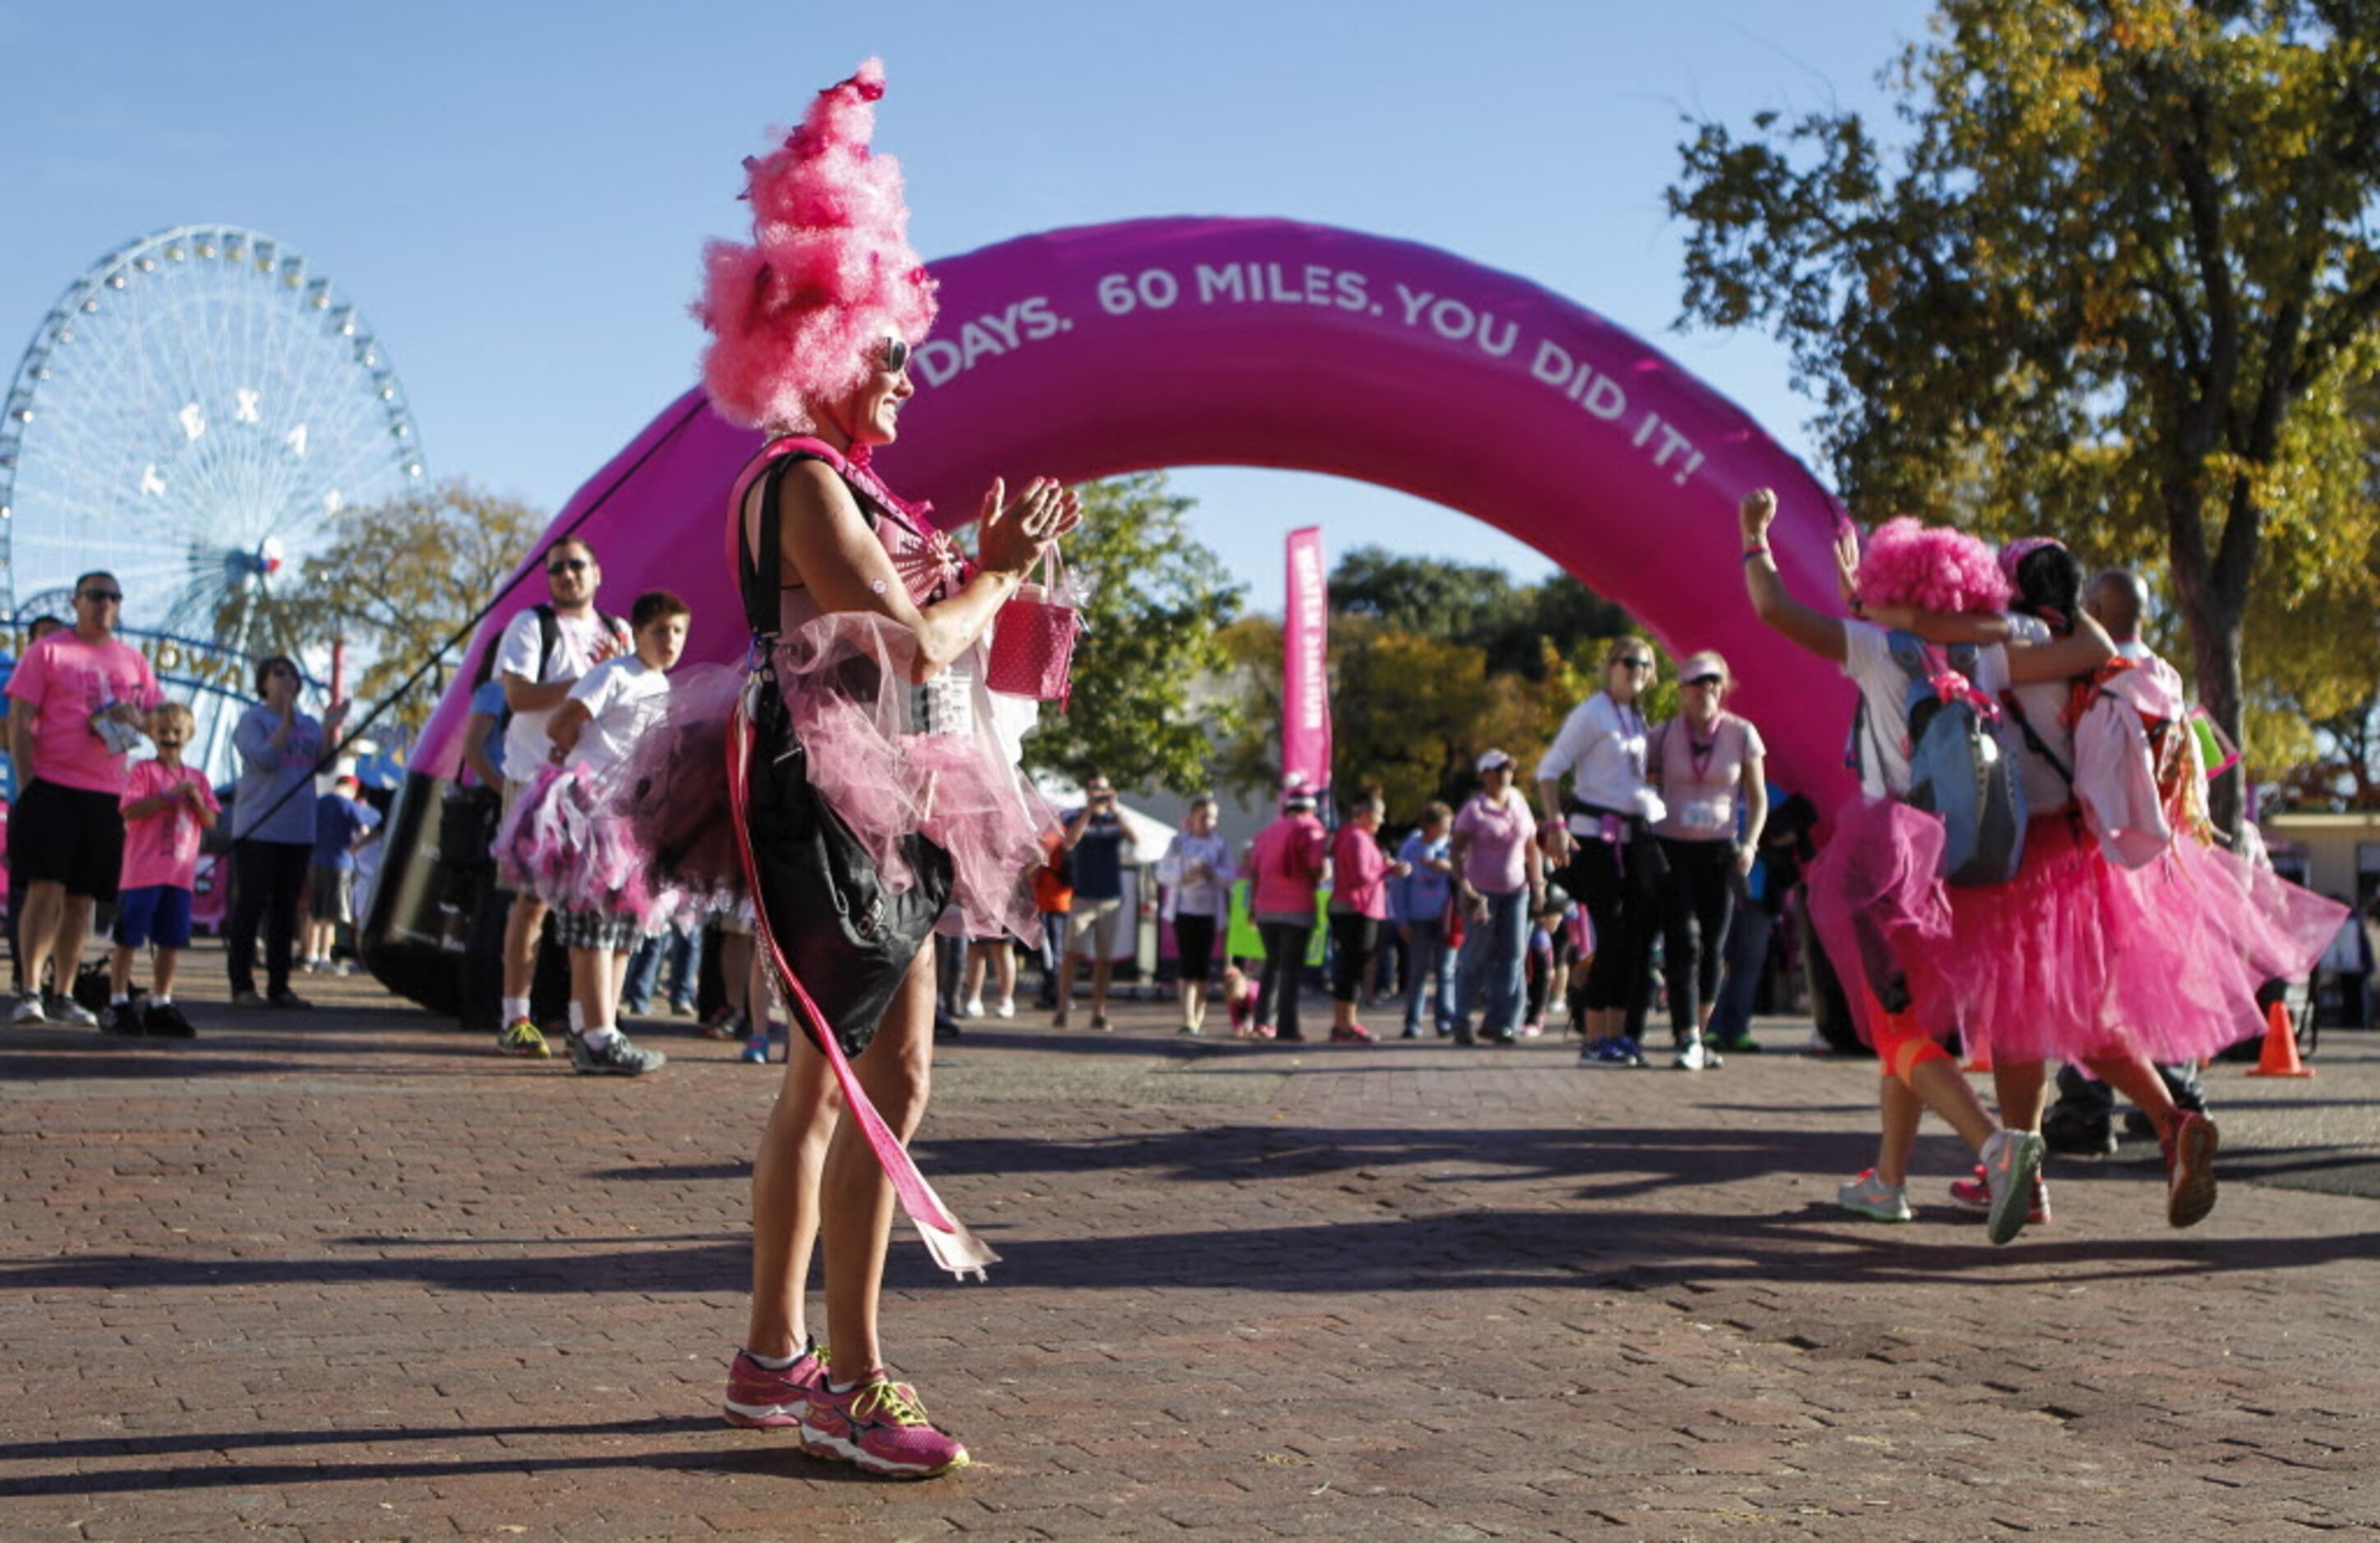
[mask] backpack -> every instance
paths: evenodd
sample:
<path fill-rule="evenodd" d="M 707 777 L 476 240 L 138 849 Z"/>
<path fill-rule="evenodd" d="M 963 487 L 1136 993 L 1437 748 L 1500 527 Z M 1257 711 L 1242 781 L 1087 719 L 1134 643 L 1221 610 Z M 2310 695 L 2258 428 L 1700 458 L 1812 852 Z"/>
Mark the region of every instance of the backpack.
<path fill-rule="evenodd" d="M 2078 686 L 2074 727 L 2075 764 L 2071 780 L 2085 826 L 2109 860 L 2131 869 L 2144 867 L 2164 854 L 2180 832 L 2208 840 L 2212 828 L 2205 797 L 2206 772 L 2198 735 L 2177 674 L 2160 660 L 2142 663 L 2118 657 Z"/>
<path fill-rule="evenodd" d="M 1895 631 L 1888 638 L 1888 654 L 1905 674 L 1911 781 L 1905 803 L 1940 817 L 1947 832 L 1940 877 L 1954 885 L 1979 886 L 2004 882 L 2014 877 L 2022 858 L 2027 813 L 2016 759 L 2003 737 L 2007 722 L 1998 705 L 1973 686 L 1980 651 L 1970 644 L 1938 650 L 1909 633 Z"/>
<path fill-rule="evenodd" d="M 532 608 L 539 619 L 540 634 L 539 662 L 540 681 L 562 636 L 556 609 L 549 602 L 540 602 Z M 502 636 L 481 653 L 470 685 L 473 692 L 492 678 Z M 624 619 L 598 610 L 594 616 L 617 639 L 633 639 L 633 633 Z M 496 718 L 496 731 L 500 735 L 508 727 L 512 713 L 508 705 Z"/>

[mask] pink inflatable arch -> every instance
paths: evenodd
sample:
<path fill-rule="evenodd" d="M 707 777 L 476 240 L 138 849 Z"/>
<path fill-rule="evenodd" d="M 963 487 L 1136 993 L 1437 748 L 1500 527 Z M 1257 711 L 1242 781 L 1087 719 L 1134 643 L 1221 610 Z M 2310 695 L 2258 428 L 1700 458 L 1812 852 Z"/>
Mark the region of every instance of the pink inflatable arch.
<path fill-rule="evenodd" d="M 969 519 L 990 478 L 1050 475 L 1070 481 L 1172 465 L 1243 465 L 1337 474 L 1400 490 L 1475 516 L 1531 545 L 1599 592 L 1621 600 L 1672 650 L 1721 649 L 1742 682 L 1733 703 L 1758 723 L 1771 747 L 1773 777 L 1828 804 L 1846 778 L 1839 759 L 1849 684 L 1759 627 L 1742 594 L 1734 503 L 1750 487 L 1773 485 L 1782 504 L 1771 541 L 1796 591 L 1817 598 L 1831 589 L 1832 500 L 1751 418 L 1624 330 L 1538 286 L 1434 249 L 1342 230 L 1276 221 L 1175 218 L 1031 236 L 939 263 L 942 320 L 912 365 L 920 390 L 881 468 L 905 494 L 933 499 L 952 522 Z M 645 587 L 676 589 L 695 611 L 689 658 L 735 662 L 746 647 L 721 546 L 725 496 L 759 439 L 713 417 L 698 389 L 682 395 L 577 493 L 547 534 L 581 534 L 600 554 L 614 608 Z M 492 912 L 477 872 L 486 835 L 443 791 L 456 774 L 468 689 L 460 684 L 443 699 L 416 749 L 363 941 L 370 967 L 394 990 L 470 1021 L 493 1022 Z M 525 559 L 494 614 L 502 619 L 543 596 L 538 571 Z M 488 626 L 459 677 L 465 683 L 498 628 Z"/>
<path fill-rule="evenodd" d="M 1637 337 L 1538 286 L 1416 244 L 1285 221 L 1168 218 L 1037 234 L 937 263 L 942 316 L 912 366 L 919 392 L 879 466 L 905 494 L 931 498 L 950 524 L 970 519 L 990 477 L 1048 474 L 1069 481 L 1187 464 L 1257 466 L 1336 474 L 1406 492 L 1480 519 L 1529 544 L 1597 591 L 1619 599 L 1672 650 L 1721 649 L 1742 682 L 1732 703 L 1758 723 L 1772 749 L 1772 776 L 1819 799 L 1839 787 L 1848 684 L 1760 627 L 1742 595 L 1733 504 L 1745 489 L 1778 489 L 1777 557 L 1799 594 L 1830 594 L 1832 498 L 1743 412 Z M 697 616 L 688 658 L 733 661 L 745 646 L 719 544 L 723 498 L 758 439 L 710 414 L 698 387 L 677 399 L 580 492 L 554 522 L 594 544 L 613 602 L 661 584 L 685 594 Z M 441 705 L 412 761 L 415 772 L 451 779 L 468 692 L 458 686 Z M 522 605 L 542 595 L 527 562 L 511 581 Z"/>

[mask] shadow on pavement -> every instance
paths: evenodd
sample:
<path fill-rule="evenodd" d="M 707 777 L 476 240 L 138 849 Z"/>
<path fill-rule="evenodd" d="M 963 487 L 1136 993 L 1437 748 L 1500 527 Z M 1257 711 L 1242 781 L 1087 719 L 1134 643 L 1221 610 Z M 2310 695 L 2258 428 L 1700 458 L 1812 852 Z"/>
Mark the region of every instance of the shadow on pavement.
<path fill-rule="evenodd" d="M 483 1474 L 532 1474 L 624 1469 L 720 1473 L 881 1485 L 846 1464 L 808 1455 L 783 1432 L 732 1432 L 714 1415 L 565 1425 L 481 1427 L 370 1428 L 301 1431 L 251 1430 L 0 1444 L 0 1462 L 89 1463 L 126 1457 L 169 1460 L 154 1467 L 102 1467 L 80 1472 L 30 1475 L 9 1479 L 8 1493 L 24 1497 L 131 1493 L 158 1488 L 183 1490 L 308 1485 L 328 1482 L 453 1478 Z M 699 1431 L 720 1433 L 723 1445 L 686 1450 L 543 1457 L 512 1453 L 486 1459 L 343 1462 L 333 1460 L 171 1465 L 174 1457 L 321 1446 L 340 1447 L 539 1438 L 556 1440 L 605 1436 L 677 1437 Z"/>

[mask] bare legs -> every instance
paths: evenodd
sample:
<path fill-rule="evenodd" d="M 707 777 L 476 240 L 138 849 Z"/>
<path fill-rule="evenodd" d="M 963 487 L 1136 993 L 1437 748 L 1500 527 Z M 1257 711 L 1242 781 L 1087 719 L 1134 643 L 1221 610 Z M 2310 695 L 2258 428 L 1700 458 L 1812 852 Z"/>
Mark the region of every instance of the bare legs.
<path fill-rule="evenodd" d="M 2180 1114 L 2166 1082 L 2147 1058 L 2136 1054 L 2126 1058 L 2094 1058 L 2083 1063 L 2094 1075 L 2131 1100 L 2149 1118 L 2161 1140 L 2169 1136 Z"/>
<path fill-rule="evenodd" d="M 825 1058 L 796 1032 L 778 1100 L 772 1110 L 753 1172 L 753 1294 L 745 1348 L 756 1355 L 777 1358 L 798 1355 L 808 1341 L 805 1290 L 820 1229 L 820 1177 L 842 1106 L 841 1094 Z"/>
<path fill-rule="evenodd" d="M 535 972 L 538 945 L 547 915 L 547 903 L 525 890 L 516 893 L 508 915 L 504 943 L 502 995 L 508 999 L 527 998 L 530 993 Z M 577 971 L 574 964 L 574 990 Z"/>
<path fill-rule="evenodd" d="M 838 1121 L 840 1101 L 827 1061 L 804 1035 L 795 1033 L 783 1090 L 771 1118 L 754 1175 L 754 1295 L 747 1350 L 775 1358 L 798 1352 L 807 1330 L 802 1295 L 812 1251 L 822 1237 L 828 1330 L 839 1375 L 848 1379 L 883 1365 L 877 1321 L 882 1272 L 892 1222 L 893 1192 L 856 1122 Z M 852 1063 L 858 1079 L 888 1124 L 905 1143 L 920 1124 L 929 1093 L 935 969 L 931 948 L 920 950 L 867 1052 Z"/>
<path fill-rule="evenodd" d="M 61 994 L 70 991 L 89 929 L 94 903 L 91 897 L 68 894 L 60 881 L 38 880 L 29 886 L 19 919 L 19 938 L 23 955 L 21 979 L 26 996 L 40 996 L 46 966 L 55 966 L 55 990 Z"/>
<path fill-rule="evenodd" d="M 618 1003 L 629 954 L 625 952 L 574 948 L 569 950 L 572 997 L 580 1008 L 584 1028 L 615 1027 Z"/>
<path fill-rule="evenodd" d="M 1006 937 L 990 942 L 971 942 L 964 980 L 963 999 L 972 1012 L 983 1002 L 987 972 L 997 993 L 995 1001 L 1013 1004 L 1016 969 L 1014 953 Z"/>
<path fill-rule="evenodd" d="M 1995 1060 L 1993 1075 L 2001 1122 L 2007 1128 L 2039 1134 L 2046 1104 L 2046 1063 L 2039 1061 L 2004 1063 Z"/>

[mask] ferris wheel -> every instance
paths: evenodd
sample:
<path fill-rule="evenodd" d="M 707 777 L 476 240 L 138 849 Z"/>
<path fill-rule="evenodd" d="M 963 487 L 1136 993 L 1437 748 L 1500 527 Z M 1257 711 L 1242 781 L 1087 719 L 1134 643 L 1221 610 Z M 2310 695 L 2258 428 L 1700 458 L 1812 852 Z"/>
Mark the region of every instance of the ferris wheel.
<path fill-rule="evenodd" d="M 149 652 L 161 678 L 198 695 L 202 747 L 220 738 L 212 723 L 248 693 L 249 600 L 286 585 L 341 509 L 386 502 L 419 487 L 423 468 L 416 429 L 393 367 L 354 302 L 290 246 L 256 232 L 225 225 L 190 225 L 150 235 L 108 254 L 68 287 L 38 328 L 0 407 L 0 621 L 13 635 L 45 610 L 71 618 L 64 601 L 79 574 L 104 568 L 123 585 L 123 633 Z"/>

